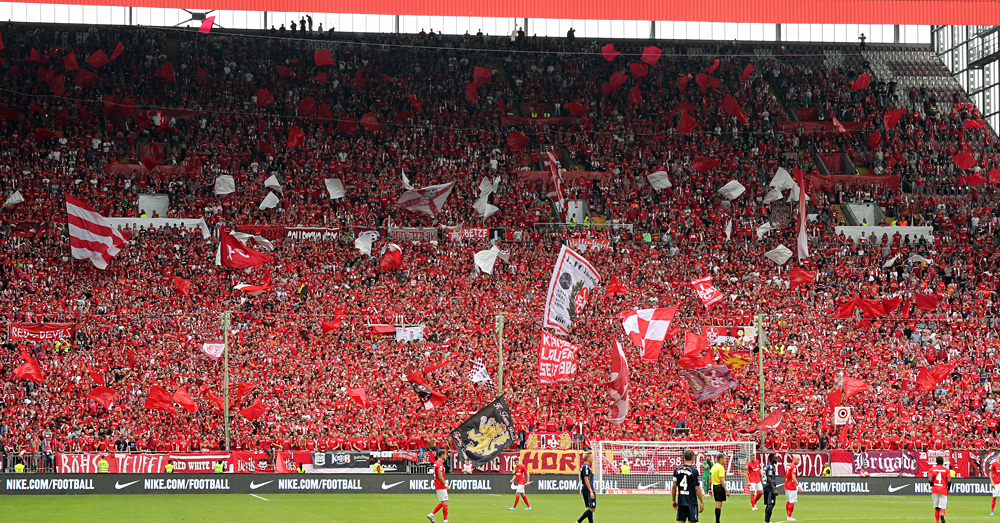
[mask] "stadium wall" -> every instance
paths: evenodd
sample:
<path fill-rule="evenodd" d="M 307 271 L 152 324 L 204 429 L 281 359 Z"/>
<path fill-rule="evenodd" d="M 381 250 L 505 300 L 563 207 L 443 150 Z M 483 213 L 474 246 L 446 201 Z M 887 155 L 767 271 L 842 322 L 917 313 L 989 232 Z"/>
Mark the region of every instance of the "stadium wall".
<path fill-rule="evenodd" d="M 372 475 L 368 474 L 303 475 L 298 474 L 11 474 L 0 476 L 0 495 L 38 495 L 137 494 L 217 494 L 222 493 L 245 494 L 317 493 L 388 494 L 433 494 L 433 487 L 431 475 L 393 474 Z M 804 495 L 930 495 L 930 486 L 925 478 L 801 478 L 799 491 Z M 510 475 L 477 475 L 454 475 L 449 480 L 452 494 L 511 494 Z M 575 475 L 537 475 L 525 490 L 530 494 L 549 493 L 575 494 L 579 491 L 579 481 Z M 950 495 L 987 495 L 992 492 L 987 479 L 955 479 Z M 661 493 L 669 486 L 670 476 L 638 474 L 639 488 L 629 493 Z M 614 489 L 616 481 L 610 479 L 608 487 Z"/>

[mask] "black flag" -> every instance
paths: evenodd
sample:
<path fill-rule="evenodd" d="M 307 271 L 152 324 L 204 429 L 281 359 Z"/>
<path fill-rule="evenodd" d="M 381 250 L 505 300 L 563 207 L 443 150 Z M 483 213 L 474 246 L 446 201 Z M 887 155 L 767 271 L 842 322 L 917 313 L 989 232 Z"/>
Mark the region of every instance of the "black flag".
<path fill-rule="evenodd" d="M 489 462 L 497 456 L 504 450 L 515 443 L 516 439 L 515 425 L 513 417 L 502 394 L 450 433 L 463 460 L 467 460 L 475 466 L 481 466 Z"/>

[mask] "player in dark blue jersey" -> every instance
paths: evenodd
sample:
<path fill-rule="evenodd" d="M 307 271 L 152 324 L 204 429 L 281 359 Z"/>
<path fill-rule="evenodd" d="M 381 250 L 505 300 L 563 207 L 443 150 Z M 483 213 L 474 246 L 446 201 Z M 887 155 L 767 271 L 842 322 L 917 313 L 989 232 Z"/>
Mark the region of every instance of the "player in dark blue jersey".
<path fill-rule="evenodd" d="M 764 469 L 763 499 L 765 504 L 765 523 L 770 523 L 773 509 L 776 503 L 776 493 L 777 485 L 775 482 L 777 475 L 777 467 L 778 459 L 775 454 L 769 454 L 767 464 Z"/>
<path fill-rule="evenodd" d="M 684 464 L 676 468 L 673 474 L 673 485 L 672 490 L 673 508 L 677 510 L 677 523 L 692 522 L 698 522 L 699 513 L 704 509 L 704 502 L 703 491 L 699 481 L 699 474 L 694 465 L 696 453 L 689 449 L 684 452 Z"/>
<path fill-rule="evenodd" d="M 586 519 L 590 523 L 594 523 L 593 514 L 596 509 L 596 487 L 594 483 L 592 465 L 593 467 L 593 453 L 589 451 L 582 454 L 583 463 L 580 468 L 579 474 L 581 483 L 581 493 L 585 503 L 586 509 L 582 516 L 576 522 L 581 523 Z"/>

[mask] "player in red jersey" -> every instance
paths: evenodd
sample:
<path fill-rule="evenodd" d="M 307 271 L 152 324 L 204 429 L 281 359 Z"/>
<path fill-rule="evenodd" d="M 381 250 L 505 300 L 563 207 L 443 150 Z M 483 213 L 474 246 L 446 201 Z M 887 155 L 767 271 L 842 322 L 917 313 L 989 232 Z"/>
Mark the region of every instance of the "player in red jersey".
<path fill-rule="evenodd" d="M 434 487 L 436 491 L 439 503 L 434 509 L 433 512 L 428 514 L 427 518 L 433 523 L 435 522 L 435 515 L 439 510 L 443 509 L 444 523 L 449 523 L 448 516 L 448 489 L 445 478 L 445 460 L 447 457 L 447 451 L 443 449 L 438 451 L 437 459 L 434 464 L 433 475 Z"/>
<path fill-rule="evenodd" d="M 990 480 L 992 489 L 992 502 L 990 516 L 994 515 L 995 508 L 997 497 L 1000 497 L 1000 459 L 993 461 L 990 465 L 988 471 L 988 476 Z"/>
<path fill-rule="evenodd" d="M 790 466 L 786 467 L 784 489 L 785 487 L 787 521 L 797 521 L 792 516 L 795 507 L 794 505 L 797 501 L 798 486 L 797 479 L 797 468 L 801 460 L 799 456 L 795 455 Z"/>
<path fill-rule="evenodd" d="M 936 465 L 929 470 L 928 476 L 931 487 L 932 502 L 935 509 L 935 523 L 945 523 L 945 512 L 947 504 L 947 496 L 950 484 L 949 481 L 950 472 L 948 468 L 943 465 L 943 457 L 939 455 L 936 459 Z"/>
<path fill-rule="evenodd" d="M 523 499 L 526 506 L 525 510 L 531 510 L 531 507 L 527 499 L 525 492 L 525 487 L 529 482 L 530 474 L 525 466 L 521 462 L 519 458 L 515 458 L 515 466 L 513 479 L 511 479 L 511 483 L 515 484 L 516 494 L 515 501 L 513 507 L 509 507 L 509 510 L 516 510 L 519 499 Z"/>
<path fill-rule="evenodd" d="M 746 472 L 751 505 L 753 511 L 758 510 L 756 504 L 763 494 L 763 488 L 761 480 L 761 466 L 759 461 L 754 457 L 748 462 Z"/>

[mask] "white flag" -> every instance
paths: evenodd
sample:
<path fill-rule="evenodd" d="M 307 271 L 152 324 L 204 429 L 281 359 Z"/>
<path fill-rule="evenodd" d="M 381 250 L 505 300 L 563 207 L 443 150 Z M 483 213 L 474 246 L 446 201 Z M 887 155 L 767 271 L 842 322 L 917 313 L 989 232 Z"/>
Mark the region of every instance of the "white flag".
<path fill-rule="evenodd" d="M 403 209 L 421 213 L 434 217 L 440 212 L 454 187 L 457 182 L 450 182 L 450 183 L 424 187 L 420 189 L 406 191 L 398 200 L 396 206 Z"/>
<path fill-rule="evenodd" d="M 789 249 L 782 245 L 779 246 L 765 253 L 764 256 L 776 263 L 776 264 L 781 265 L 785 264 L 791 257 L 792 253 Z"/>
<path fill-rule="evenodd" d="M 473 207 L 484 219 L 488 218 L 500 210 L 498 207 L 489 203 L 488 200 L 489 195 L 487 194 L 482 196 L 474 202 Z"/>
<path fill-rule="evenodd" d="M 477 268 L 482 272 L 493 275 L 495 265 L 500 252 L 498 248 L 494 245 L 491 249 L 479 251 L 474 256 L 474 261 Z"/>
<path fill-rule="evenodd" d="M 918 263 L 933 264 L 933 261 L 920 255 L 915 254 L 908 257 L 907 261 L 911 263 L 917 262 Z"/>
<path fill-rule="evenodd" d="M 783 168 L 779 167 L 769 184 L 769 186 L 779 191 L 789 190 L 796 185 L 788 171 Z"/>
<path fill-rule="evenodd" d="M 23 197 L 19 191 L 15 191 L 4 203 L 3 206 L 4 208 L 16 205 L 24 202 L 25 201 Z"/>
<path fill-rule="evenodd" d="M 658 170 L 649 174 L 647 178 L 652 187 L 657 190 L 660 190 L 673 187 L 669 179 L 667 171 L 662 170 Z"/>
<path fill-rule="evenodd" d="M 230 194 L 235 192 L 235 182 L 233 177 L 229 175 L 222 175 L 217 177 L 215 181 L 214 191 L 215 195 L 223 195 Z"/>
<path fill-rule="evenodd" d="M 726 224 L 725 231 L 726 240 L 730 242 L 733 223 L 732 225 L 732 218 L 728 219 Z"/>
<path fill-rule="evenodd" d="M 758 240 L 761 240 L 766 234 L 774 229 L 770 222 L 766 222 L 756 229 L 756 233 Z"/>
<path fill-rule="evenodd" d="M 323 181 L 331 199 L 339 199 L 345 197 L 345 190 L 342 181 L 336 178 L 328 178 Z"/>
<path fill-rule="evenodd" d="M 374 240 L 378 239 L 379 235 L 378 231 L 362 231 L 357 237 L 354 242 L 355 247 L 362 253 L 366 255 L 371 255 L 373 242 Z"/>
<path fill-rule="evenodd" d="M 280 183 L 275 175 L 271 175 L 270 177 L 265 180 L 264 184 L 265 188 L 273 189 L 280 193 L 282 192 L 282 189 Z"/>
<path fill-rule="evenodd" d="M 219 360 L 224 352 L 225 345 L 223 341 L 205 341 L 202 348 L 203 352 L 213 360 Z"/>
<path fill-rule="evenodd" d="M 277 206 L 279 201 L 278 197 L 274 193 L 269 191 L 269 192 L 259 206 L 259 210 L 263 210 L 273 208 Z"/>
<path fill-rule="evenodd" d="M 885 262 L 882 267 L 885 268 L 889 268 L 895 263 L 899 256 L 899 254 L 897 254 L 892 257 Z"/>
<path fill-rule="evenodd" d="M 490 374 L 481 360 L 477 360 L 477 362 L 473 364 L 469 377 L 472 383 L 478 383 L 492 380 Z"/>
<path fill-rule="evenodd" d="M 412 191 L 415 189 L 414 188 L 410 182 L 404 171 L 401 168 L 402 187 L 407 191 Z"/>
<path fill-rule="evenodd" d="M 499 187 L 500 177 L 498 176 L 491 181 L 488 177 L 482 180 L 478 187 L 480 191 L 480 196 L 487 194 L 491 194 L 495 192 Z"/>
<path fill-rule="evenodd" d="M 735 180 L 732 180 L 720 188 L 718 191 L 724 198 L 731 201 L 735 199 L 744 193 L 746 189 L 742 184 Z"/>
<path fill-rule="evenodd" d="M 769 191 L 763 198 L 763 203 L 766 204 L 782 199 L 782 190 L 775 188 Z"/>
<path fill-rule="evenodd" d="M 268 240 L 258 235 L 253 235 L 246 233 L 235 231 L 230 232 L 230 234 L 241 243 L 245 245 L 250 245 L 247 243 L 251 240 L 264 251 L 270 252 L 274 250 L 273 244 Z M 215 266 L 221 266 L 221 242 L 217 247 L 215 258 Z"/>
<path fill-rule="evenodd" d="M 543 313 L 543 328 L 552 328 L 564 335 L 568 334 L 577 315 L 581 313 L 589 298 L 590 292 L 600 281 L 600 276 L 592 265 L 584 257 L 563 245 L 557 258 L 550 281 L 546 298 L 546 304 Z"/>

